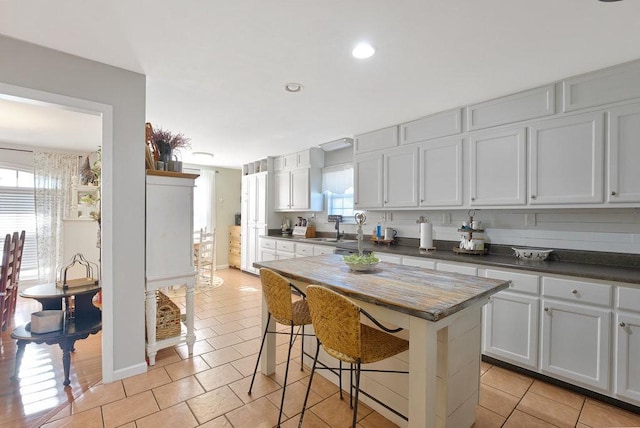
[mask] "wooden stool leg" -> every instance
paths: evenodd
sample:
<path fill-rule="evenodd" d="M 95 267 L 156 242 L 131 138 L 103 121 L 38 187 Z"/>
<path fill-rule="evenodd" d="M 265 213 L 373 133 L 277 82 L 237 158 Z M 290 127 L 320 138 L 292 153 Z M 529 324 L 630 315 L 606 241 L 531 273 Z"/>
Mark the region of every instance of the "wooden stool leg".
<path fill-rule="evenodd" d="M 19 370 L 24 353 L 27 342 L 22 340 L 18 340 L 17 343 L 16 361 L 15 362 L 14 372 L 12 377 L 13 381 L 18 379 Z"/>

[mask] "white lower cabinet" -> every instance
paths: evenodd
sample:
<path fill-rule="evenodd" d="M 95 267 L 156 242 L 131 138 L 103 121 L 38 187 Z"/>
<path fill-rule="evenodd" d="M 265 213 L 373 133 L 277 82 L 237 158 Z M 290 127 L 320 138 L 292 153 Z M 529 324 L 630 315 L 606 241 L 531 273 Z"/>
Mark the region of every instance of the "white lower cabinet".
<path fill-rule="evenodd" d="M 419 267 L 430 269 L 435 269 L 437 264 L 433 261 L 422 258 L 412 257 L 402 257 L 402 263 L 403 265 Z"/>
<path fill-rule="evenodd" d="M 540 371 L 545 374 L 601 392 L 609 392 L 610 366 L 611 310 L 585 305 L 561 302 L 557 300 L 543 298 L 542 324 L 541 361 Z"/>
<path fill-rule="evenodd" d="M 523 367 L 533 370 L 538 368 L 539 308 L 539 276 L 533 275 L 488 269 L 485 272 L 485 276 L 489 278 L 511 280 L 509 289 L 495 294 L 490 299 L 483 312 L 483 354 Z"/>
<path fill-rule="evenodd" d="M 615 391 L 618 398 L 640 404 L 640 288 L 624 287 L 617 287 L 616 310 L 616 323 L 613 328 L 615 333 L 616 341 L 615 355 L 616 373 Z"/>
<path fill-rule="evenodd" d="M 490 298 L 489 302 L 484 308 L 484 330 L 483 353 L 492 357 L 533 370 L 537 370 L 539 299 L 535 297 L 525 296 L 507 292 L 500 292 Z"/>
<path fill-rule="evenodd" d="M 617 346 L 616 351 L 616 382 L 615 391 L 618 396 L 633 400 L 637 403 L 640 402 L 640 315 L 634 315 L 626 313 L 617 313 L 616 318 L 615 334 Z"/>

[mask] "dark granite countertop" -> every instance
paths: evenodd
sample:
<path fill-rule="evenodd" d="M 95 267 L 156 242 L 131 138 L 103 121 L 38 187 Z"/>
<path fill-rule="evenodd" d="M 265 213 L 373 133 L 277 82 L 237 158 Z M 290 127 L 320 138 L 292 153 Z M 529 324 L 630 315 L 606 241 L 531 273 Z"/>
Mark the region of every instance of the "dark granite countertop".
<path fill-rule="evenodd" d="M 510 246 L 491 244 L 487 255 L 476 255 L 456 254 L 451 250 L 457 243 L 453 241 L 434 241 L 436 251 L 425 251 L 419 249 L 419 240 L 411 238 L 399 238 L 395 245 L 376 244 L 364 238 L 364 250 L 376 252 L 444 261 L 467 263 L 477 265 L 570 276 L 636 284 L 640 285 L 640 255 L 602 252 L 555 249 L 547 261 L 536 261 L 524 260 L 516 258 Z M 294 238 L 270 231 L 268 237 L 289 240 L 317 245 L 329 245 L 344 249 L 357 250 L 357 243 L 328 243 L 308 240 L 303 238 Z M 347 239 L 356 239 L 348 235 Z"/>

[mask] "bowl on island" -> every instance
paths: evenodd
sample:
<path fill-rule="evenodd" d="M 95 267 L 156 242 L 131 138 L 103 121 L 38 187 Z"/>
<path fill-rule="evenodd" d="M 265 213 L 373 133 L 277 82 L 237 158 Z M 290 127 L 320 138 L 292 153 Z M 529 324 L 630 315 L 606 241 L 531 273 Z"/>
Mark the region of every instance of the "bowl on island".
<path fill-rule="evenodd" d="M 345 264 L 349 267 L 351 271 L 364 272 L 374 270 L 378 263 L 379 263 L 379 259 L 372 254 L 363 255 L 361 256 L 356 254 L 348 255 L 343 256 L 343 260 Z"/>
<path fill-rule="evenodd" d="M 515 256 L 522 259 L 538 261 L 542 261 L 547 259 L 549 255 L 553 250 L 545 249 L 516 248 L 512 247 L 515 252 Z"/>

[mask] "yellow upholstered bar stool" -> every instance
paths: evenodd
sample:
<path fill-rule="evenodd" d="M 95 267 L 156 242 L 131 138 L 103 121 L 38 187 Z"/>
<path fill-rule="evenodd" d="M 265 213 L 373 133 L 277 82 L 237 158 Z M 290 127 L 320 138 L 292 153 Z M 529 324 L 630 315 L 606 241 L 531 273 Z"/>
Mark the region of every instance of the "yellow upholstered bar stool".
<path fill-rule="evenodd" d="M 291 351 L 297 336 L 304 336 L 304 326 L 312 324 L 305 294 L 285 278 L 271 270 L 262 268 L 260 274 L 262 289 L 268 310 L 268 316 L 267 325 L 264 332 L 253 375 L 248 393 L 250 394 L 253 385 L 267 334 L 290 334 L 284 382 L 277 426 L 280 426 L 285 395 Z M 290 333 L 285 333 L 268 331 L 271 318 L 281 324 L 290 326 Z M 292 294 L 293 290 L 303 298 L 295 301 Z M 304 345 L 302 345 L 302 355 L 304 355 Z M 298 332 L 293 330 L 298 326 Z M 301 361 L 301 370 L 304 368 Z"/>
<path fill-rule="evenodd" d="M 340 361 L 349 363 L 355 366 L 355 394 L 352 427 L 356 426 L 360 380 L 361 364 L 373 363 L 396 355 L 409 349 L 409 342 L 388 333 L 395 333 L 403 329 L 389 329 L 383 326 L 369 314 L 347 298 L 327 288 L 315 285 L 309 285 L 306 290 L 308 303 L 315 332 L 318 342 L 311 374 L 299 423 L 301 427 L 311 386 L 317 363 L 320 344 L 326 353 Z M 360 322 L 360 314 L 363 314 L 384 331 L 371 327 Z"/>

